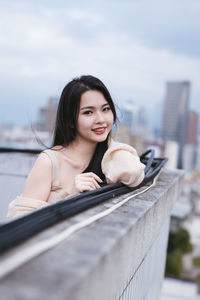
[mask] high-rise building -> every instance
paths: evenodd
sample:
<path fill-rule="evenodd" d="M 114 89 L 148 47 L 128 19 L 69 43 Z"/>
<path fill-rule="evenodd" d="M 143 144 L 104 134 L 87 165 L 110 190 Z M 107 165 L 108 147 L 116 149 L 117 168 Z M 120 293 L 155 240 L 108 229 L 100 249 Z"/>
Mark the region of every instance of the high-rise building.
<path fill-rule="evenodd" d="M 183 163 L 184 169 L 188 170 L 192 170 L 196 168 L 197 163 L 198 149 L 198 128 L 199 116 L 197 112 L 193 111 L 189 111 L 188 114 L 188 118 L 187 135 L 186 144 L 184 148 L 184 158 Z"/>
<path fill-rule="evenodd" d="M 40 107 L 38 114 L 38 119 L 37 126 L 38 130 L 52 132 L 54 128 L 55 124 L 57 108 L 58 104 L 58 98 L 54 97 L 53 99 L 53 97 L 49 99 L 46 106 L 42 107 Z"/>
<path fill-rule="evenodd" d="M 130 100 L 128 101 L 126 101 L 122 109 L 120 109 L 121 113 L 121 124 L 129 127 L 131 132 L 132 133 L 130 134 L 143 136 L 147 134 L 148 129 L 147 124 L 147 116 L 146 111 L 144 108 L 140 107 L 132 101 Z"/>
<path fill-rule="evenodd" d="M 189 111 L 188 116 L 188 121 L 187 134 L 187 138 L 186 143 L 190 145 L 197 145 L 198 143 L 198 132 L 199 116 L 197 112 L 193 111 Z"/>
<path fill-rule="evenodd" d="M 121 123 L 124 125 L 128 126 L 130 128 L 131 134 L 135 134 L 135 133 L 137 130 L 138 126 L 139 112 L 139 108 L 133 101 L 129 100 L 127 101 L 126 101 L 123 108 L 121 109 L 122 117 Z"/>
<path fill-rule="evenodd" d="M 167 82 L 167 88 L 164 106 L 163 126 L 162 131 L 163 139 L 166 141 L 174 141 L 178 143 L 179 147 L 178 162 L 177 167 L 182 168 L 183 151 L 187 136 L 188 109 L 189 96 L 190 88 L 190 81 L 177 81 L 179 82 L 174 81 L 174 82 Z"/>

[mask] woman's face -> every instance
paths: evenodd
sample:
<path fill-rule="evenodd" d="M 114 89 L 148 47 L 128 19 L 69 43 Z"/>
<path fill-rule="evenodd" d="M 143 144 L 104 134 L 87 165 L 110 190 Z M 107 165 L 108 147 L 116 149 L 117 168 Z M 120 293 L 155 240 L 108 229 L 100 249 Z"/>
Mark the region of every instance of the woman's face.
<path fill-rule="evenodd" d="M 114 119 L 113 113 L 108 103 L 101 92 L 94 90 L 89 90 L 82 94 L 81 98 L 80 105 L 79 113 L 77 123 L 77 138 L 81 138 L 89 142 L 97 143 L 105 141 L 108 135 L 111 130 L 113 125 Z"/>

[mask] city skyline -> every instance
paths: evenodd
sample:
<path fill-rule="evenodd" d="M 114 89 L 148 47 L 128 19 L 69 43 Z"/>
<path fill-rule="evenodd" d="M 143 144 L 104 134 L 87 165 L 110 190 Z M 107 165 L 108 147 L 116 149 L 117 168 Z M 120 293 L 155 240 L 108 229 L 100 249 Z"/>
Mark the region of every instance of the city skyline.
<path fill-rule="evenodd" d="M 10 0 L 1 2 L 0 35 L 1 58 L 0 81 L 1 94 L 0 99 L 0 122 L 15 122 L 19 124 L 27 124 L 35 121 L 39 107 L 43 106 L 50 97 L 59 97 L 64 86 L 71 78 L 83 74 L 91 74 L 100 78 L 107 86 L 117 104 L 130 99 L 142 106 L 145 105 L 152 116 L 156 108 L 163 106 L 165 91 L 165 85 L 167 81 L 181 81 L 186 80 L 191 82 L 190 107 L 200 113 L 200 109 L 198 104 L 200 97 L 199 77 L 200 61 L 200 44 L 197 39 L 200 22 L 198 15 L 200 4 L 197 0 L 174 1 L 170 0 L 161 3 L 157 1 L 117 1 L 103 2 L 91 1 L 69 3 L 59 0 L 55 3 L 54 1 L 29 1 L 19 0 L 14 2 Z"/>

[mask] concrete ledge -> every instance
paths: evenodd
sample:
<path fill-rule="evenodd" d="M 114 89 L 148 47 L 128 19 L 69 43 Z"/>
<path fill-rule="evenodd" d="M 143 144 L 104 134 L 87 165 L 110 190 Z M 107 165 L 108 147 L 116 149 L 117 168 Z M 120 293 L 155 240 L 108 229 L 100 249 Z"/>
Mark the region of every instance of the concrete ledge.
<path fill-rule="evenodd" d="M 134 277 L 143 262 L 150 251 L 160 232 L 162 227 L 168 220 L 173 203 L 177 200 L 180 192 L 184 173 L 181 171 L 174 171 L 164 170 L 159 176 L 155 185 L 147 192 L 130 200 L 111 214 L 82 229 L 74 234 L 54 248 L 32 260 L 11 273 L 0 281 L 0 289 L 1 295 L 5 295 L 4 299 L 18 299 L 22 300 L 37 299 L 42 299 L 97 300 L 103 300 L 120 299 L 128 282 Z M 118 199 L 112 199 L 108 202 L 89 210 L 43 232 L 24 244 L 11 251 L 7 255 L 12 255 L 12 252 L 21 250 L 25 247 L 30 246 L 36 241 L 46 238 L 53 235 L 67 227 L 112 205 Z M 165 257 L 162 258 L 162 265 L 165 261 Z M 126 194 L 119 199 L 127 197 Z M 136 300 L 141 299 L 136 297 Z"/>
<path fill-rule="evenodd" d="M 23 190 L 26 178 L 30 171 L 37 157 L 38 156 L 34 154 L 9 152 L 1 153 L 0 151 L 0 183 L 1 199 L 0 222 L 6 221 L 6 217 L 9 203 L 14 200 L 16 196 L 21 194 Z M 13 188 L 7 188 L 11 186 Z"/>

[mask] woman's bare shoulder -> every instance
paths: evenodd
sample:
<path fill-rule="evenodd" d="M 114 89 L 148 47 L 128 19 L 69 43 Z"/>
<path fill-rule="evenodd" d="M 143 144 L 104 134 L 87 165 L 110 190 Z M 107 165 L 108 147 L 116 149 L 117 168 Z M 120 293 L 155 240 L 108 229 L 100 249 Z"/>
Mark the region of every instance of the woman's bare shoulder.
<path fill-rule="evenodd" d="M 38 156 L 35 162 L 35 163 L 34 167 L 42 167 L 46 169 L 47 167 L 48 169 L 51 168 L 51 160 L 47 153 L 43 152 L 41 152 Z"/>

